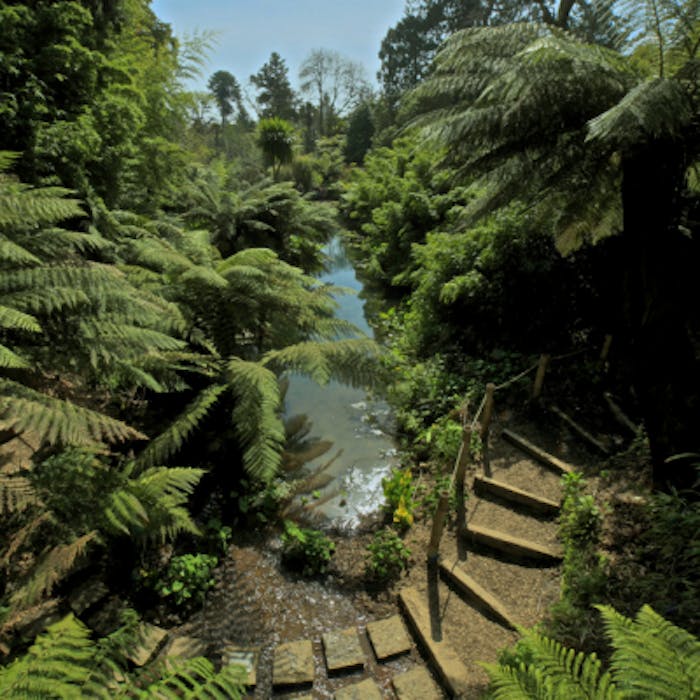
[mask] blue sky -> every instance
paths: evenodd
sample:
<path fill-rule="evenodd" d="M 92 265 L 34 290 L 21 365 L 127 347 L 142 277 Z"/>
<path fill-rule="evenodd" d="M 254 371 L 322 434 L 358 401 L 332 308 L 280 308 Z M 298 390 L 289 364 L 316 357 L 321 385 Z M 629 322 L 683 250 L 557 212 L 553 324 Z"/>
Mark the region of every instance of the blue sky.
<path fill-rule="evenodd" d="M 393 26 L 403 14 L 405 0 L 153 0 L 152 8 L 160 19 L 171 24 L 176 35 L 192 34 L 196 30 L 215 30 L 218 34 L 217 43 L 212 51 L 202 79 L 202 88 L 211 72 L 221 69 L 233 73 L 244 87 L 248 87 L 248 78 L 267 61 L 272 51 L 277 51 L 287 63 L 292 84 L 296 86 L 299 66 L 311 50 L 319 48 L 334 49 L 344 56 L 361 63 L 366 67 L 369 79 L 374 82 L 379 65 L 378 53 L 382 39 L 389 27 Z"/>

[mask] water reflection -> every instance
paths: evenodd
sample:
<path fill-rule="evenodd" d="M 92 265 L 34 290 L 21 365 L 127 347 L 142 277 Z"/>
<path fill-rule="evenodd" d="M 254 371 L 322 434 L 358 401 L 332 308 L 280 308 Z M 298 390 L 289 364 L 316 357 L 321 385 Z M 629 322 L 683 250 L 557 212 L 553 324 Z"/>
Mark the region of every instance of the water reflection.
<path fill-rule="evenodd" d="M 312 446 L 314 441 L 332 444 L 325 453 L 317 456 L 307 465 L 311 469 L 318 468 L 336 456 L 324 473 L 333 476 L 333 481 L 316 495 L 314 510 L 321 514 L 333 527 L 352 527 L 357 525 L 362 517 L 375 511 L 381 506 L 383 500 L 381 480 L 390 470 L 395 454 L 394 446 L 389 436 L 390 412 L 385 402 L 369 400 L 364 391 L 334 382 L 322 387 L 304 377 L 292 374 L 286 397 L 286 416 L 302 416 L 307 419 L 309 429 L 303 438 Z M 320 281 L 350 288 L 359 292 L 362 288 L 339 239 L 334 239 L 325 250 L 330 260 L 329 271 L 319 277 Z M 363 301 L 356 295 L 339 295 L 337 316 L 352 323 L 369 336 L 374 336 L 365 318 Z"/>

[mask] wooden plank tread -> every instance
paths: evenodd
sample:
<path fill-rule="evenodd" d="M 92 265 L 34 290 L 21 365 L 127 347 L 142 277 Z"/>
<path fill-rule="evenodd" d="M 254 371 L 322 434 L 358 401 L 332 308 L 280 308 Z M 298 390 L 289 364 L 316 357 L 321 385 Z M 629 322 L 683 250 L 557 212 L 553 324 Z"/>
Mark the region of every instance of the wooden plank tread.
<path fill-rule="evenodd" d="M 420 594 L 415 588 L 404 588 L 399 593 L 399 600 L 413 630 L 432 661 L 440 681 L 452 697 L 464 697 L 468 693 L 470 682 L 468 670 L 457 653 L 444 639 L 440 641 L 434 641 L 432 636 L 430 612 L 425 601 L 427 594 Z"/>
<path fill-rule="evenodd" d="M 487 545 L 509 554 L 537 559 L 550 560 L 559 560 L 563 558 L 561 552 L 535 542 L 469 523 L 465 535 L 479 543 Z"/>
<path fill-rule="evenodd" d="M 551 468 L 561 473 L 570 473 L 576 470 L 574 467 L 566 462 L 552 455 L 529 441 L 525 438 L 507 429 L 503 429 L 502 433 L 503 437 L 517 447 L 537 460 L 542 464 Z"/>
<path fill-rule="evenodd" d="M 560 507 L 557 502 L 518 488 L 506 483 L 487 477 L 484 475 L 477 474 L 474 479 L 474 488 L 479 487 L 501 498 L 517 503 L 546 514 L 555 514 L 559 512 Z"/>
<path fill-rule="evenodd" d="M 497 619 L 506 626 L 512 629 L 516 629 L 517 625 L 513 618 L 502 603 L 492 594 L 485 589 L 471 577 L 467 575 L 457 561 L 440 562 L 440 569 L 443 576 L 469 597 L 474 598 L 482 605 Z"/>

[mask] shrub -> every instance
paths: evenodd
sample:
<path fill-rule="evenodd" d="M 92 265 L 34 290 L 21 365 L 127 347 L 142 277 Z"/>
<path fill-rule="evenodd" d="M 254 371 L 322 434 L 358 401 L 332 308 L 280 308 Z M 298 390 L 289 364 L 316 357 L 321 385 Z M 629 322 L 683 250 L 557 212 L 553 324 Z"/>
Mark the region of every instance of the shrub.
<path fill-rule="evenodd" d="M 392 514 L 392 521 L 405 530 L 413 524 L 415 504 L 413 500 L 414 490 L 412 475 L 410 469 L 400 470 L 394 469 L 390 476 L 381 480 L 385 499 L 385 509 Z"/>
<path fill-rule="evenodd" d="M 156 581 L 156 590 L 162 597 L 171 600 L 177 608 L 186 608 L 203 605 L 206 593 L 214 586 L 215 581 L 212 575 L 214 568 L 219 564 L 216 556 L 198 553 L 176 556 L 172 558 L 164 575 Z"/>
<path fill-rule="evenodd" d="M 302 575 L 311 576 L 326 573 L 330 561 L 335 550 L 335 543 L 319 531 L 311 529 L 304 529 L 289 520 L 284 522 L 285 531 L 282 537 L 283 548 L 282 553 L 282 560 L 291 568 L 301 570 Z"/>
<path fill-rule="evenodd" d="M 381 581 L 387 581 L 398 577 L 407 567 L 411 553 L 394 530 L 386 528 L 377 532 L 372 541 L 367 547 L 369 555 L 366 564 L 366 571 L 370 578 Z"/>

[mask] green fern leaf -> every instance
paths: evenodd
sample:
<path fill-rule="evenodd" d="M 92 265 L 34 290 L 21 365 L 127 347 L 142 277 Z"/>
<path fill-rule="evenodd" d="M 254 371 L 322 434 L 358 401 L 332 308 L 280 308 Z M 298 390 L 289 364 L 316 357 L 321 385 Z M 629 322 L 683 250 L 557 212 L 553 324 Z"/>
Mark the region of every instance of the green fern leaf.
<path fill-rule="evenodd" d="M 281 454 L 285 437 L 284 426 L 279 414 L 280 403 L 281 399 L 279 385 L 276 375 L 260 363 L 245 361 L 239 358 L 230 358 L 227 364 L 227 371 L 229 383 L 236 399 L 236 405 L 233 411 L 233 424 L 244 450 L 243 460 L 245 469 L 250 476 L 264 481 L 272 478 L 276 473 L 281 462 Z"/>
<path fill-rule="evenodd" d="M 0 514 L 7 514 L 20 512 L 32 505 L 38 504 L 40 500 L 30 481 L 26 477 L 14 476 L 0 475 Z"/>
<path fill-rule="evenodd" d="M 281 371 L 291 371 L 306 375 L 321 384 L 325 384 L 332 378 L 355 387 L 369 387 L 377 380 L 379 373 L 379 358 L 382 350 L 375 342 L 367 338 L 323 342 L 311 341 L 300 343 L 269 352 L 264 356 L 263 364 L 272 366 Z"/>
<path fill-rule="evenodd" d="M 42 597 L 50 592 L 56 583 L 69 573 L 76 561 L 85 551 L 90 542 L 96 539 L 98 533 L 90 532 L 68 543 L 55 546 L 42 556 L 38 563 L 32 570 L 30 577 L 11 597 L 12 605 L 18 607 L 24 607 L 36 604 Z"/>
<path fill-rule="evenodd" d="M 600 611 L 615 651 L 610 662 L 616 682 L 620 687 L 625 697 L 649 697 L 672 700 L 688 700 L 700 696 L 700 641 L 691 634 L 667 621 L 646 605 L 640 610 L 635 620 L 628 619 L 607 606 L 596 606 Z"/>
<path fill-rule="evenodd" d="M 34 316 L 25 313 L 14 308 L 0 305 L 0 327 L 10 329 L 16 329 L 28 332 L 39 333 L 42 331 L 40 324 Z"/>
<path fill-rule="evenodd" d="M 71 615 L 50 626 L 44 634 L 40 636 L 30 648 L 28 653 L 0 671 L 0 695 L 8 700 L 25 700 L 29 698 L 58 698 L 72 700 L 80 697 L 80 689 L 89 676 L 93 652 L 93 643 L 88 629 Z"/>
<path fill-rule="evenodd" d="M 35 435 L 39 441 L 54 444 L 90 445 L 146 439 L 143 434 L 120 421 L 77 405 L 42 394 L 12 380 L 0 379 L 0 417 L 7 425 L 19 433 L 26 431 Z"/>
<path fill-rule="evenodd" d="M 30 367 L 30 365 L 27 361 L 5 346 L 0 343 L 0 367 L 5 368 L 25 369 Z"/>

